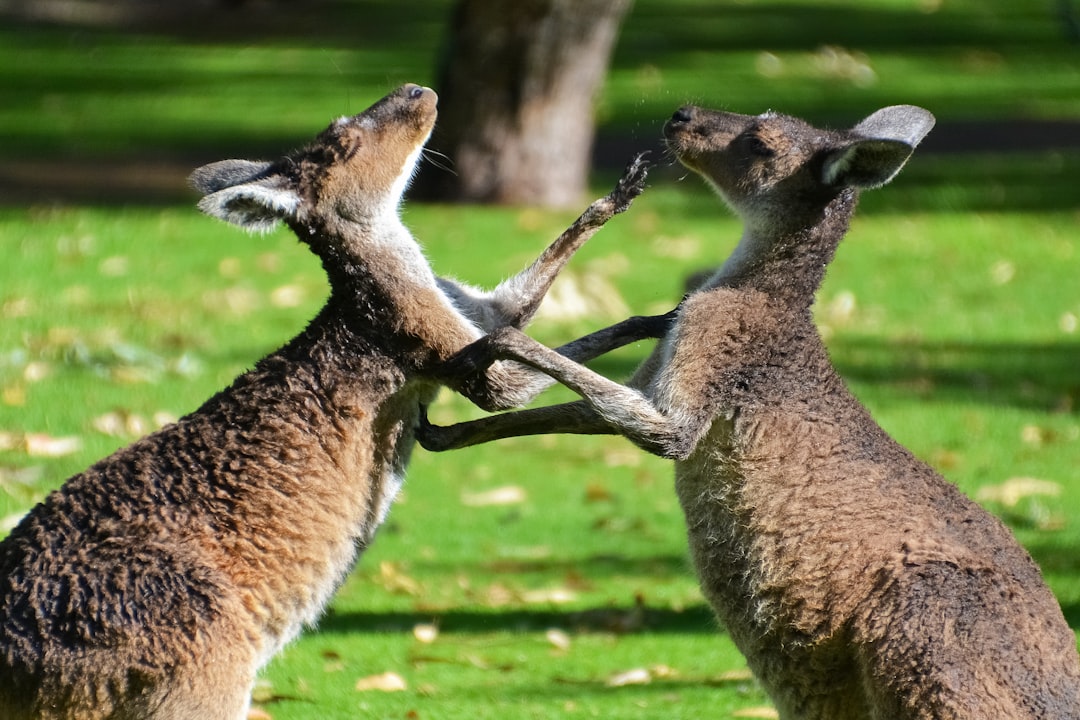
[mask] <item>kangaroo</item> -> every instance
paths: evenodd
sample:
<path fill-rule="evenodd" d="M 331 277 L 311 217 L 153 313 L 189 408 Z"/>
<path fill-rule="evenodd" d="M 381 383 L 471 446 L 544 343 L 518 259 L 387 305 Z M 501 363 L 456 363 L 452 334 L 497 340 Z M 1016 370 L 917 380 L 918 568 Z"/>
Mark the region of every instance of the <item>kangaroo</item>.
<path fill-rule="evenodd" d="M 497 330 L 446 365 L 447 376 L 468 375 L 497 358 L 518 360 L 549 374 L 584 397 L 584 402 L 486 418 L 446 428 L 425 425 L 419 436 L 423 446 L 440 450 L 515 435 L 549 432 L 620 433 L 652 453 L 675 460 L 675 488 L 686 518 L 691 555 L 704 594 L 785 720 L 980 720 L 1080 718 L 1080 667 L 1075 638 L 1035 563 L 1005 526 L 887 435 L 848 389 L 833 367 L 810 314 L 814 296 L 849 224 L 860 190 L 884 185 L 894 177 L 935 122 L 930 112 L 911 106 L 885 107 L 845 131 L 826 131 L 777 113 L 749 116 L 687 106 L 676 111 L 663 128 L 668 147 L 687 168 L 701 175 L 744 222 L 744 233 L 734 252 L 712 278 L 682 301 L 673 327 L 628 387 L 614 383 L 549 350 L 516 330 Z"/>
<path fill-rule="evenodd" d="M 191 183 L 205 194 L 198 206 L 206 213 L 249 229 L 264 230 L 283 220 L 321 260 L 332 287 L 326 304 L 302 333 L 187 416 L 94 464 L 37 505 L 0 545 L 0 718 L 11 720 L 241 720 L 247 713 L 257 670 L 318 615 L 386 516 L 403 480 L 421 405 L 431 402 L 437 390 L 436 366 L 491 328 L 529 321 L 557 273 L 579 246 L 642 191 L 647 166 L 637 157 L 612 193 L 596 202 L 526 270 L 487 293 L 435 277 L 399 215 L 399 202 L 437 117 L 437 96 L 431 89 L 406 84 L 358 115 L 333 122 L 311 145 L 276 162 L 224 161 L 195 170 Z M 551 381 L 526 367 L 497 365 L 466 391 L 480 406 L 503 407 L 520 403 Z M 634 339 L 649 322 L 627 324 L 595 345 L 570 344 L 565 350 L 578 360 Z"/>

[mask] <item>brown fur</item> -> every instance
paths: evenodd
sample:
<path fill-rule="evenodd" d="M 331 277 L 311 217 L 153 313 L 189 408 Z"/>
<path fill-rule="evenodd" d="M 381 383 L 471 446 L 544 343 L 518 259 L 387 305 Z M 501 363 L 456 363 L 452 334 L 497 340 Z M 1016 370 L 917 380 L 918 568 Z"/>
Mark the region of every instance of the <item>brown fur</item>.
<path fill-rule="evenodd" d="M 420 442 L 437 449 L 531 432 L 620 432 L 645 449 L 676 460 L 676 490 L 685 513 L 692 556 L 706 597 L 786 720 L 991 720 L 1080 718 L 1080 669 L 1075 638 L 1034 562 L 1004 526 L 887 435 L 846 387 L 832 366 L 810 315 L 814 295 L 854 212 L 857 190 L 891 180 L 932 124 L 930 113 L 904 106 L 881 110 L 846 132 L 827 132 L 778 114 L 751 117 L 687 107 L 678 111 L 664 129 L 670 146 L 682 162 L 708 180 L 745 223 L 745 237 L 724 267 L 681 304 L 675 326 L 633 381 L 641 391 L 610 382 L 542 347 L 515 330 L 497 331 L 449 365 L 454 372 L 484 367 L 492 357 L 517 359 L 549 373 L 585 397 L 586 402 L 486 419 L 444 429 L 425 427 Z"/>
<path fill-rule="evenodd" d="M 113 454 L 68 481 L 31 511 L 0 546 L 0 718 L 6 720 L 239 720 L 245 717 L 256 670 L 307 624 L 312 624 L 385 517 L 403 479 L 421 404 L 430 402 L 438 386 L 432 367 L 494 326 L 527 323 L 558 271 L 583 242 L 641 191 L 645 166 L 636 161 L 612 194 L 598 201 L 528 269 L 489 294 L 435 277 L 397 214 L 400 197 L 437 116 L 434 92 L 409 84 L 355 117 L 335 121 L 310 147 L 274 163 L 222 161 L 196 171 L 191 182 L 206 194 L 199 205 L 205 212 L 250 228 L 266 228 L 283 219 L 321 259 L 332 286 L 326 306 L 302 333 L 185 418 Z M 495 367 L 469 388 L 471 398 L 489 408 L 518 404 L 549 382 L 519 365 Z M 583 358 L 632 339 L 641 326 L 633 324 L 593 346 L 574 345 L 567 353 Z"/>

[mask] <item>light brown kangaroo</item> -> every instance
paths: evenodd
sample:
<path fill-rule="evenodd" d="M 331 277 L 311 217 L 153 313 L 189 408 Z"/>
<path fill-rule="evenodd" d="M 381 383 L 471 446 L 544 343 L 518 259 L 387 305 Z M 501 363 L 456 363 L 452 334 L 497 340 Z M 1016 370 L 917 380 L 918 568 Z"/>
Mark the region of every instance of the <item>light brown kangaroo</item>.
<path fill-rule="evenodd" d="M 407 84 L 356 116 L 335 121 L 308 147 L 273 163 L 232 160 L 205 166 L 191 176 L 203 211 L 250 229 L 266 229 L 283 220 L 322 261 L 332 288 L 325 306 L 303 332 L 185 418 L 118 451 L 71 479 L 28 514 L 0 546 L 0 718 L 7 720 L 239 720 L 245 717 L 256 672 L 281 647 L 317 618 L 358 555 L 371 542 L 401 485 L 421 405 L 431 401 L 439 385 L 431 369 L 489 329 L 505 324 L 523 325 L 530 319 L 560 268 L 583 242 L 642 191 L 645 169 L 638 158 L 610 195 L 596 202 L 527 269 L 489 294 L 436 278 L 398 215 L 399 201 L 437 116 L 435 92 Z M 481 406 L 504 407 L 526 400 L 551 380 L 521 365 L 496 366 L 467 392 Z M 568 354 L 581 359 L 629 341 L 649 322 L 627 324 L 595 344 L 567 346 Z"/>
<path fill-rule="evenodd" d="M 449 364 L 447 373 L 466 375 L 496 358 L 518 360 L 545 371 L 583 396 L 584 402 L 488 418 L 447 428 L 422 427 L 419 441 L 433 450 L 540 432 L 621 433 L 646 450 L 676 460 L 676 490 L 686 517 L 691 553 L 704 593 L 785 720 L 1042 720 L 1080 717 L 1080 669 L 1075 638 L 1036 565 L 1004 526 L 886 434 L 845 386 L 831 364 L 810 313 L 814 295 L 855 210 L 857 190 L 883 185 L 896 174 L 934 122 L 929 112 L 912 106 L 880 109 L 848 131 L 824 131 L 780 114 L 748 116 L 684 106 L 664 126 L 668 146 L 685 166 L 703 176 L 744 221 L 744 234 L 734 253 L 712 278 L 682 302 L 673 328 L 633 381 L 641 391 L 611 382 L 512 330 L 495 331 Z"/>

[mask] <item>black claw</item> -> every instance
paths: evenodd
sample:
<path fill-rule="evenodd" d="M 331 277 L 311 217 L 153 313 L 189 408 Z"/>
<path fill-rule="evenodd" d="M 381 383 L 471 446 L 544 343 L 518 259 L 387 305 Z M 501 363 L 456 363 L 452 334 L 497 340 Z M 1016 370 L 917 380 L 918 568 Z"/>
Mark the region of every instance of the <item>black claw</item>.
<path fill-rule="evenodd" d="M 620 213 L 626 210 L 635 198 L 644 191 L 647 177 L 651 164 L 646 158 L 650 151 L 644 151 L 635 155 L 627 165 L 612 194 L 616 207 L 616 213 Z"/>
<path fill-rule="evenodd" d="M 426 450 L 434 452 L 438 452 L 446 449 L 445 440 L 442 436 L 443 427 L 431 423 L 428 417 L 426 404 L 421 404 L 417 426 L 414 430 L 414 436 L 419 444 Z"/>

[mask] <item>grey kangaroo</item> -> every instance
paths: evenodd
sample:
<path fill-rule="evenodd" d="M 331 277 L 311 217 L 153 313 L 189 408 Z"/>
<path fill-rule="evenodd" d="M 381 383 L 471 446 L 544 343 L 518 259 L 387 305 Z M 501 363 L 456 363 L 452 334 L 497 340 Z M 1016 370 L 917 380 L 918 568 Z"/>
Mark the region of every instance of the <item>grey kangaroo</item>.
<path fill-rule="evenodd" d="M 665 124 L 666 143 L 682 163 L 710 183 L 745 224 L 742 239 L 722 268 L 681 303 L 674 326 L 627 387 L 607 380 L 511 329 L 494 331 L 447 365 L 448 377 L 467 377 L 495 359 L 514 359 L 542 370 L 580 394 L 585 401 L 486 418 L 445 428 L 424 425 L 419 442 L 430 449 L 448 449 L 515 435 L 549 432 L 620 433 L 652 453 L 675 460 L 676 490 L 687 521 L 690 550 L 703 592 L 785 720 L 1042 720 L 1080 717 L 1080 668 L 1074 636 L 1033 560 L 1004 526 L 887 435 L 846 387 L 832 365 L 810 314 L 815 294 L 855 209 L 858 191 L 890 182 L 935 122 L 929 111 L 897 105 L 877 111 L 847 131 L 822 131 L 792 117 L 770 113 L 754 117 L 683 106 Z"/>
<path fill-rule="evenodd" d="M 321 260 L 331 285 L 329 300 L 304 331 L 185 418 L 116 452 L 71 479 L 30 512 L 0 545 L 0 719 L 13 720 L 243 720 L 257 670 L 307 624 L 312 624 L 384 519 L 403 481 L 421 405 L 430 402 L 439 387 L 434 368 L 489 329 L 528 322 L 558 272 L 580 245 L 642 190 L 646 166 L 636 159 L 611 195 L 597 201 L 527 269 L 488 293 L 435 277 L 399 215 L 400 199 L 436 119 L 436 94 L 427 88 L 406 84 L 358 115 L 333 122 L 311 145 L 276 162 L 224 161 L 201 168 L 191 176 L 204 212 L 252 230 L 266 229 L 283 220 Z M 518 405 L 551 380 L 517 364 L 494 366 L 466 392 L 482 407 Z M 645 326 L 634 322 L 588 346 L 571 344 L 563 350 L 579 360 L 631 340 Z"/>

